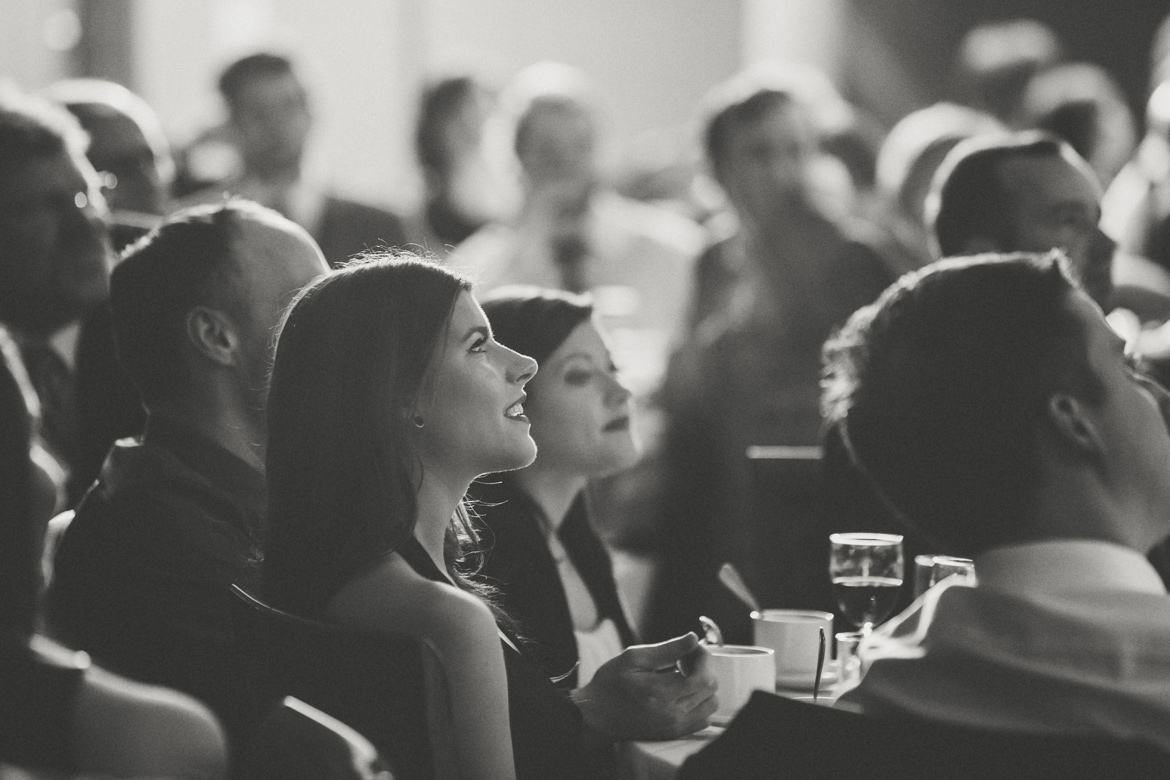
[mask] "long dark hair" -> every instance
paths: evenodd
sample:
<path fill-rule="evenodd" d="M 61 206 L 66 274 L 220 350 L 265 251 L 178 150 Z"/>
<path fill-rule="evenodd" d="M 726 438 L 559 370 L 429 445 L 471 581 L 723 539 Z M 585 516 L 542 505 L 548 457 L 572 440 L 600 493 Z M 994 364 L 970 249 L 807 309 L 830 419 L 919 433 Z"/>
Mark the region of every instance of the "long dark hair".
<path fill-rule="evenodd" d="M 304 614 L 317 614 L 336 591 L 358 571 L 399 546 L 412 535 L 417 516 L 417 495 L 422 469 L 410 430 L 409 411 L 426 387 L 431 366 L 443 340 L 459 293 L 470 289 L 470 282 L 436 263 L 412 255 L 381 253 L 368 255 L 311 283 L 294 301 L 280 329 L 267 402 L 268 425 L 267 474 L 269 486 L 269 518 L 263 572 L 266 593 L 277 605 Z M 459 579 L 455 564 L 461 549 L 453 532 L 448 534 L 447 561 L 449 572 Z M 474 583 L 459 582 L 475 591 Z"/>

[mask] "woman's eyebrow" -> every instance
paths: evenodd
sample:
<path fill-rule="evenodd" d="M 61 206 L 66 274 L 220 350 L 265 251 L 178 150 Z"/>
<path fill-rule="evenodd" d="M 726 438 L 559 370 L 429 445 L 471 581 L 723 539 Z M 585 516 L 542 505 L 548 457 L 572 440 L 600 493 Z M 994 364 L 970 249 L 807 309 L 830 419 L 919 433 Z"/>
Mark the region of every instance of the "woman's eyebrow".
<path fill-rule="evenodd" d="M 487 327 L 482 325 L 470 327 L 460 341 L 466 341 L 476 335 L 481 335 L 485 338 L 490 338 L 491 334 Z"/>

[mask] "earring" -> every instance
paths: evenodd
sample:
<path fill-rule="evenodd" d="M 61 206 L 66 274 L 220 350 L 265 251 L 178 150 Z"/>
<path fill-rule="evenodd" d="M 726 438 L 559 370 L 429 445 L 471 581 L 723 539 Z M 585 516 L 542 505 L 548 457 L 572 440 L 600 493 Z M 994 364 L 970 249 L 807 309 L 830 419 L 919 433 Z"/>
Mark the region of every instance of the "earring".
<path fill-rule="evenodd" d="M 422 429 L 425 425 L 425 420 L 421 416 L 417 415 L 412 418 L 413 425 L 417 428 Z"/>

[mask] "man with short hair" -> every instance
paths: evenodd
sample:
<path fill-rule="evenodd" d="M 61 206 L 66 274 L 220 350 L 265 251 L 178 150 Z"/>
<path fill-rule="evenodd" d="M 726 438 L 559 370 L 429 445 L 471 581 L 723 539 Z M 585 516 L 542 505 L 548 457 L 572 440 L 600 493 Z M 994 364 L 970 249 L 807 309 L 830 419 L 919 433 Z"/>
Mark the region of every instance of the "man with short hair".
<path fill-rule="evenodd" d="M 302 164 L 312 123 L 308 94 L 288 57 L 262 51 L 242 58 L 225 68 L 217 84 L 229 114 L 230 135 L 240 159 L 241 170 L 226 182 L 217 182 L 184 200 L 186 204 L 214 202 L 226 191 L 271 207 L 311 232 L 330 264 L 335 266 L 366 249 L 401 246 L 406 242 L 401 218 L 387 210 L 338 196 L 304 173 Z"/>
<path fill-rule="evenodd" d="M 86 136 L 72 116 L 59 107 L 31 97 L 6 92 L 0 95 L 0 320 L 17 342 L 40 400 L 43 417 L 42 436 L 63 465 L 73 460 L 75 445 L 74 363 L 79 320 L 106 300 L 111 252 L 104 222 L 106 209 L 94 170 L 85 157 Z"/>
<path fill-rule="evenodd" d="M 1093 171 L 1069 144 L 1050 134 L 1034 131 L 977 137 L 959 144 L 946 158 L 936 176 L 927 204 L 928 215 L 941 257 L 972 255 L 985 252 L 1044 252 L 1058 247 L 1069 257 L 1074 275 L 1098 304 L 1109 310 L 1113 291 L 1111 275 L 1115 243 L 1099 229 L 1101 189 Z"/>
<path fill-rule="evenodd" d="M 247 201 L 180 211 L 130 250 L 111 277 L 114 336 L 120 362 L 140 392 L 149 417 L 141 441 L 123 440 L 114 447 L 59 545 L 49 599 L 51 627 L 77 648 L 90 652 L 100 663 L 132 677 L 177 688 L 204 700 L 230 721 L 232 679 L 231 583 L 250 583 L 258 554 L 261 519 L 266 511 L 264 390 L 271 338 L 284 307 L 298 289 L 327 268 L 318 248 L 304 230 L 269 210 Z"/>
<path fill-rule="evenodd" d="M 1170 598 L 1145 555 L 1170 529 L 1170 434 L 1167 425 L 1168 394 L 1136 369 L 1096 304 L 1069 276 L 1063 257 L 1054 253 L 947 259 L 903 278 L 872 305 L 858 311 L 825 348 L 824 411 L 875 495 L 908 526 L 937 544 L 937 551 L 975 558 L 977 587 L 941 586 L 929 590 L 920 609 L 878 630 L 867 646 L 868 674 L 842 701 L 876 714 L 905 714 L 985 728 L 1137 736 L 1170 748 L 1170 681 L 1164 672 L 1170 657 Z"/>

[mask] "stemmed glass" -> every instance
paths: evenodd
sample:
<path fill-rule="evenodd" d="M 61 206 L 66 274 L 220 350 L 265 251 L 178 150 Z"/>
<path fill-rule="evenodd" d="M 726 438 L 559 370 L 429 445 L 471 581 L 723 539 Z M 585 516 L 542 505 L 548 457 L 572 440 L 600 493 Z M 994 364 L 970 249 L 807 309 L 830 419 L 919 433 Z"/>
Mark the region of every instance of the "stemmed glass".
<path fill-rule="evenodd" d="M 831 549 L 829 571 L 838 605 L 844 618 L 867 635 L 877 625 L 887 619 L 895 606 L 904 575 L 903 536 L 892 534 L 856 533 L 837 533 L 830 536 Z"/>

